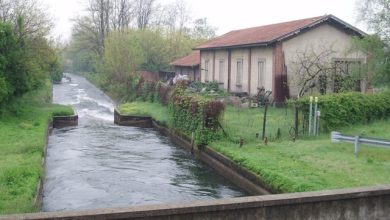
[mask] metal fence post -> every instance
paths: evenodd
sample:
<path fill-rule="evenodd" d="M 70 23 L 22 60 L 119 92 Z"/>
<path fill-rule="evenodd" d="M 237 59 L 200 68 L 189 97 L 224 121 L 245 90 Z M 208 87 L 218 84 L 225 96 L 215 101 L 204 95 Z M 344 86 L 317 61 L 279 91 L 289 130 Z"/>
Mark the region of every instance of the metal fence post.
<path fill-rule="evenodd" d="M 317 115 L 318 111 L 317 113 L 318 105 L 318 97 L 315 97 L 314 117 L 314 127 L 313 132 L 315 137 L 317 134 Z"/>
<path fill-rule="evenodd" d="M 355 142 L 354 140 L 355 150 L 355 156 L 358 156 L 359 146 L 359 139 L 360 137 L 359 136 L 355 136 Z"/>
<path fill-rule="evenodd" d="M 266 101 L 264 108 L 265 106 L 264 110 L 263 125 L 262 135 L 262 139 L 263 141 L 265 137 L 266 125 L 267 113 L 268 105 Z"/>
<path fill-rule="evenodd" d="M 312 112 L 313 102 L 313 98 L 314 97 L 310 96 L 310 102 L 309 117 L 309 129 L 308 133 L 309 137 L 311 135 L 312 127 Z"/>

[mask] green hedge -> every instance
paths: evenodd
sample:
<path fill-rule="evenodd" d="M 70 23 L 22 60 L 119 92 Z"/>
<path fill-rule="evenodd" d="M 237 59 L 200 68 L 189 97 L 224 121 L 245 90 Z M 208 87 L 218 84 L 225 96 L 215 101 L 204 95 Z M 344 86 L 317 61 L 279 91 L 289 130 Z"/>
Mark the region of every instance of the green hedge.
<path fill-rule="evenodd" d="M 190 137 L 193 131 L 195 135 L 195 144 L 199 146 L 203 146 L 216 139 L 219 138 L 220 134 L 219 120 L 223 114 L 225 107 L 223 103 L 197 94 L 186 91 L 186 86 L 178 84 L 173 88 L 170 98 L 169 105 L 170 114 L 172 118 L 172 127 Z"/>
<path fill-rule="evenodd" d="M 326 131 L 355 124 L 365 123 L 384 118 L 390 117 L 390 91 L 374 94 L 363 94 L 354 92 L 324 95 L 319 97 L 318 107 L 321 112 L 320 127 Z M 306 119 L 306 123 L 308 123 L 309 107 L 309 96 L 296 101 L 304 113 Z"/>

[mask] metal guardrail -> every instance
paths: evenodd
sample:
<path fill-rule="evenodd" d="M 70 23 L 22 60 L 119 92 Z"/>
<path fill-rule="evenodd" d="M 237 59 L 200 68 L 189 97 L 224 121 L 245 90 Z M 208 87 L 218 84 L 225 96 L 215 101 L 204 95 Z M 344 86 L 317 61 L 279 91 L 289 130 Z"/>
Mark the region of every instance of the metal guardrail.
<path fill-rule="evenodd" d="M 370 145 L 376 147 L 389 148 L 390 150 L 390 140 L 388 140 L 373 138 L 363 137 L 357 136 L 343 135 L 339 132 L 334 131 L 332 132 L 331 133 L 331 139 L 332 143 L 342 142 L 354 143 L 355 147 L 355 155 L 358 156 L 359 148 L 359 144 L 365 144 Z"/>

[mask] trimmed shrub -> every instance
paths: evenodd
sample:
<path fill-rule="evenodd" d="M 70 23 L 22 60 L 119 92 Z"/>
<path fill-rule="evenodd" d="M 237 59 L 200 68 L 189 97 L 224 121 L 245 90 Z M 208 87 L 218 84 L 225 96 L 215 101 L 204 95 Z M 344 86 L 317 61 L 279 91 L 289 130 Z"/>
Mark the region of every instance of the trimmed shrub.
<path fill-rule="evenodd" d="M 185 91 L 185 85 L 178 84 L 173 89 L 169 105 L 170 113 L 173 119 L 173 127 L 180 132 L 190 137 L 193 131 L 195 134 L 195 144 L 199 146 L 207 145 L 211 141 L 220 137 L 219 122 L 225 108 L 225 106 L 221 102 L 199 95 L 191 93 Z"/>
<path fill-rule="evenodd" d="M 318 108 L 321 112 L 321 120 L 320 127 L 326 131 L 355 124 L 371 122 L 371 121 L 390 117 L 390 91 L 372 94 L 363 94 L 354 92 L 334 94 L 324 95 L 319 97 Z M 295 102 L 301 107 L 306 119 L 306 123 L 308 123 L 309 107 L 310 104 L 309 97 L 305 97 Z"/>

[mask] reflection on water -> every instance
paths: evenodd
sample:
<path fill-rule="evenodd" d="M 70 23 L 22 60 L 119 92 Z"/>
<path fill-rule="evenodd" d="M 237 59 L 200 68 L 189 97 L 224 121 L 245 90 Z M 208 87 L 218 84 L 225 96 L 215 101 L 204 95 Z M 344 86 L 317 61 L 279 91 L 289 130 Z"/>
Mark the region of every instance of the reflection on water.
<path fill-rule="evenodd" d="M 66 74 L 71 77 L 71 82 L 65 82 L 59 85 L 54 85 L 53 94 L 55 103 L 72 105 L 77 111 L 79 115 L 79 125 L 75 127 L 55 129 L 49 140 L 46 165 L 46 181 L 44 185 L 44 196 L 43 207 L 44 211 L 49 211 L 83 209 L 110 207 L 122 207 L 137 204 L 150 204 L 168 202 L 185 202 L 204 199 L 245 196 L 245 193 L 214 172 L 208 167 L 198 161 L 194 160 L 190 154 L 174 144 L 166 137 L 151 129 L 117 126 L 113 124 L 113 116 L 114 104 L 107 96 L 83 78 L 70 74 Z"/>

